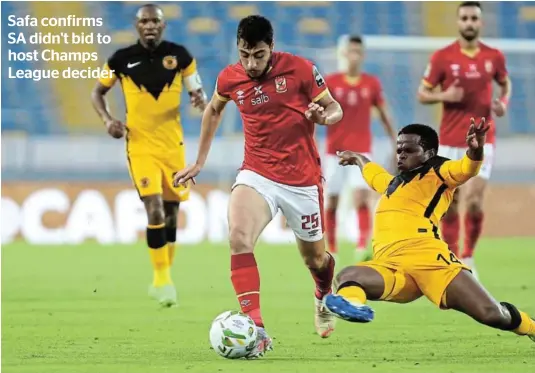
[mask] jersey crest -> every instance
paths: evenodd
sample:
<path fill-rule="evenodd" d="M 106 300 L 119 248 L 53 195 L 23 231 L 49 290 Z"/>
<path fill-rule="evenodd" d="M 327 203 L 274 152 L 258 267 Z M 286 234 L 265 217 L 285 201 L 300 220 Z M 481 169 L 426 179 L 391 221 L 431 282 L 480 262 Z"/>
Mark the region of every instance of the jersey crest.
<path fill-rule="evenodd" d="M 323 77 L 319 71 L 316 66 L 313 66 L 313 74 L 315 81 L 316 85 L 320 88 L 325 85 L 325 81 Z"/>

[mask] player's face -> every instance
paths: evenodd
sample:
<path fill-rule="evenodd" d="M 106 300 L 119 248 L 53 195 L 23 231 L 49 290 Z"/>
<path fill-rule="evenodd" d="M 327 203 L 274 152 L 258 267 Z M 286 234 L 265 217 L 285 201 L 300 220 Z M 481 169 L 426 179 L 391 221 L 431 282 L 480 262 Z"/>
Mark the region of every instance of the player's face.
<path fill-rule="evenodd" d="M 141 8 L 137 15 L 136 28 L 142 41 L 150 47 L 156 45 L 161 39 L 163 32 L 165 28 L 165 24 L 161 10 L 157 8 L 148 7 L 146 8 Z"/>
<path fill-rule="evenodd" d="M 411 170 L 421 166 L 425 162 L 433 155 L 428 151 L 424 151 L 423 147 L 420 144 L 420 136 L 412 134 L 403 134 L 398 136 L 397 143 L 397 164 L 398 170 L 402 172 Z"/>
<path fill-rule="evenodd" d="M 272 47 L 264 42 L 261 42 L 254 46 L 248 46 L 241 38 L 238 43 L 238 48 L 240 61 L 248 76 L 254 79 L 258 79 L 266 73 L 270 59 L 271 59 L 273 45 Z"/>
<path fill-rule="evenodd" d="M 458 22 L 457 20 L 460 35 L 467 41 L 471 41 L 477 38 L 479 35 L 482 24 L 481 15 L 481 9 L 477 7 L 461 7 L 458 12 Z"/>
<path fill-rule="evenodd" d="M 364 52 L 363 47 L 360 43 L 350 42 L 348 45 L 346 52 L 346 56 L 349 68 L 349 69 L 353 69 L 358 68 L 361 64 L 364 56 Z"/>

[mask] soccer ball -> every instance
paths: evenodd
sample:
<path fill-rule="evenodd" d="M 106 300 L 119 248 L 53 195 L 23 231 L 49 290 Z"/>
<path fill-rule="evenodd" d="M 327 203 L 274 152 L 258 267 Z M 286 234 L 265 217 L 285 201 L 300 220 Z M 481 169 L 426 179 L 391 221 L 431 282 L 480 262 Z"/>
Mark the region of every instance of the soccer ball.
<path fill-rule="evenodd" d="M 247 315 L 238 311 L 226 311 L 216 317 L 212 323 L 209 335 L 211 345 L 216 352 L 222 357 L 230 359 L 236 359 L 246 357 L 255 348 L 257 336 L 257 329 L 252 319 Z"/>

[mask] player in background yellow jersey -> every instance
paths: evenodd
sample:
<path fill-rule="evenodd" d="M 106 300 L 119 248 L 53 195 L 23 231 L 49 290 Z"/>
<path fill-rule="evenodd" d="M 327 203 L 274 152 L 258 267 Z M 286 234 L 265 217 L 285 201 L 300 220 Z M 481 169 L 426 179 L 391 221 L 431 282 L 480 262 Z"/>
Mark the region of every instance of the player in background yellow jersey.
<path fill-rule="evenodd" d="M 326 309 L 340 318 L 352 322 L 371 322 L 374 317 L 374 311 L 364 303 L 368 300 L 380 300 L 401 303 L 408 303 L 424 295 L 442 309 L 453 309 L 464 313 L 481 323 L 498 329 L 511 331 L 519 335 L 526 335 L 535 341 L 535 321 L 509 303 L 496 301 L 473 276 L 469 268 L 460 261 L 439 236 L 438 223 L 449 207 L 456 188 L 478 174 L 484 157 L 483 150 L 487 129 L 484 117 L 477 126 L 472 117 L 466 140 L 469 149 L 461 160 L 451 160 L 437 156 L 438 146 L 438 135 L 431 127 L 419 124 L 410 124 L 398 132 L 397 149 L 399 174 L 395 176 L 390 175 L 385 169 L 360 154 L 347 151 L 338 153 L 341 165 L 359 165 L 368 184 L 381 195 L 375 216 L 372 260 L 344 268 L 336 277 L 336 293 L 325 297 L 323 304 Z"/>
<path fill-rule="evenodd" d="M 136 28 L 140 38 L 137 43 L 117 51 L 107 61 L 103 68 L 113 71 L 112 78 L 99 80 L 92 93 L 92 103 L 112 137 L 121 138 L 126 134 L 126 149 L 130 176 L 145 206 L 148 219 L 147 242 L 154 271 L 153 281 L 148 293 L 162 305 L 168 307 L 176 305 L 176 291 L 170 275 L 170 270 L 174 257 L 179 203 L 189 199 L 189 188 L 183 186 L 173 187 L 173 174 L 186 166 L 184 142 L 179 110 L 183 84 L 189 93 L 192 105 L 200 110 L 204 110 L 206 98 L 196 66 L 196 61 L 184 46 L 161 39 L 166 25 L 162 11 L 158 6 L 150 4 L 140 8 L 136 15 Z M 109 113 L 104 97 L 118 79 L 121 83 L 126 105 L 126 123 L 124 124 Z"/>

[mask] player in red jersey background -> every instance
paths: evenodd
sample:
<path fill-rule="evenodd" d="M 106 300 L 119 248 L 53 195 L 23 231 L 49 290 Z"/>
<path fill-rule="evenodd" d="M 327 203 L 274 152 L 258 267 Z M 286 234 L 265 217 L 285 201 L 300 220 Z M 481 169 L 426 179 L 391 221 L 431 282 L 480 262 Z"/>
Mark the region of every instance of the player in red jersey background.
<path fill-rule="evenodd" d="M 435 52 L 431 58 L 418 93 L 419 101 L 424 104 L 443 103 L 443 114 L 439 134 L 440 142 L 439 155 L 452 159 L 460 159 L 464 153 L 463 144 L 465 140 L 464 125 L 472 117 L 485 117 L 490 125 L 485 146 L 485 159 L 478 176 L 461 188 L 461 195 L 465 203 L 464 230 L 464 248 L 460 258 L 474 270 L 473 253 L 482 230 L 484 216 L 482 206 L 485 189 L 491 175 L 496 137 L 496 127 L 491 115 L 504 116 L 512 90 L 506 67 L 505 58 L 502 52 L 481 42 L 479 36 L 482 25 L 482 11 L 479 2 L 468 1 L 461 4 L 458 8 L 459 39 L 446 47 Z M 460 216 L 459 211 L 459 191 L 449 209 L 442 220 L 442 235 L 452 251 L 458 255 L 459 247 Z M 493 80 L 500 85 L 499 98 L 493 99 Z M 441 86 L 440 92 L 433 91 L 436 86 Z"/>
<path fill-rule="evenodd" d="M 260 309 L 260 278 L 253 250 L 260 235 L 280 209 L 295 234 L 298 248 L 316 284 L 315 301 L 315 324 L 317 333 L 322 337 L 328 337 L 334 329 L 334 316 L 324 310 L 321 302 L 324 296 L 330 293 L 334 271 L 334 258 L 326 251 L 323 236 L 323 195 L 320 157 L 314 140 L 315 124 L 330 125 L 339 121 L 343 115 L 340 106 L 332 97 L 323 78 L 315 66 L 306 59 L 287 53 L 273 52 L 273 30 L 270 21 L 260 16 L 250 16 L 243 19 L 238 26 L 237 39 L 240 61 L 223 69 L 218 77 L 215 92 L 203 115 L 199 149 L 196 163 L 176 174 L 175 183 L 180 184 L 192 179 L 198 174 L 205 163 L 223 109 L 229 101 L 234 101 L 242 117 L 245 141 L 244 161 L 231 192 L 228 215 L 231 258 L 231 280 L 242 310 L 253 319 L 258 329 L 258 341 L 250 356 L 258 357 L 271 348 L 272 340 L 266 333 Z"/>
<path fill-rule="evenodd" d="M 370 203 L 370 189 L 362 176 L 360 169 L 340 166 L 337 151 L 348 150 L 366 155 L 371 159 L 372 147 L 372 130 L 371 126 L 372 110 L 376 108 L 385 130 L 392 142 L 392 149 L 396 143 L 396 134 L 392 126 L 392 122 L 386 108 L 383 96 L 381 84 L 378 78 L 361 70 L 364 56 L 364 47 L 362 37 L 352 35 L 349 39 L 342 56 L 347 62 L 347 71 L 332 74 L 326 77 L 327 84 L 334 98 L 341 106 L 344 112 L 344 116 L 340 122 L 327 128 L 327 137 L 325 167 L 327 205 L 326 212 L 326 228 L 329 250 L 332 254 L 337 254 L 336 232 L 337 222 L 336 217 L 339 197 L 344 188 L 348 184 L 354 192 L 354 202 L 357 213 L 359 237 L 356 247 L 356 261 L 363 261 L 369 253 L 367 247 L 371 230 Z"/>

